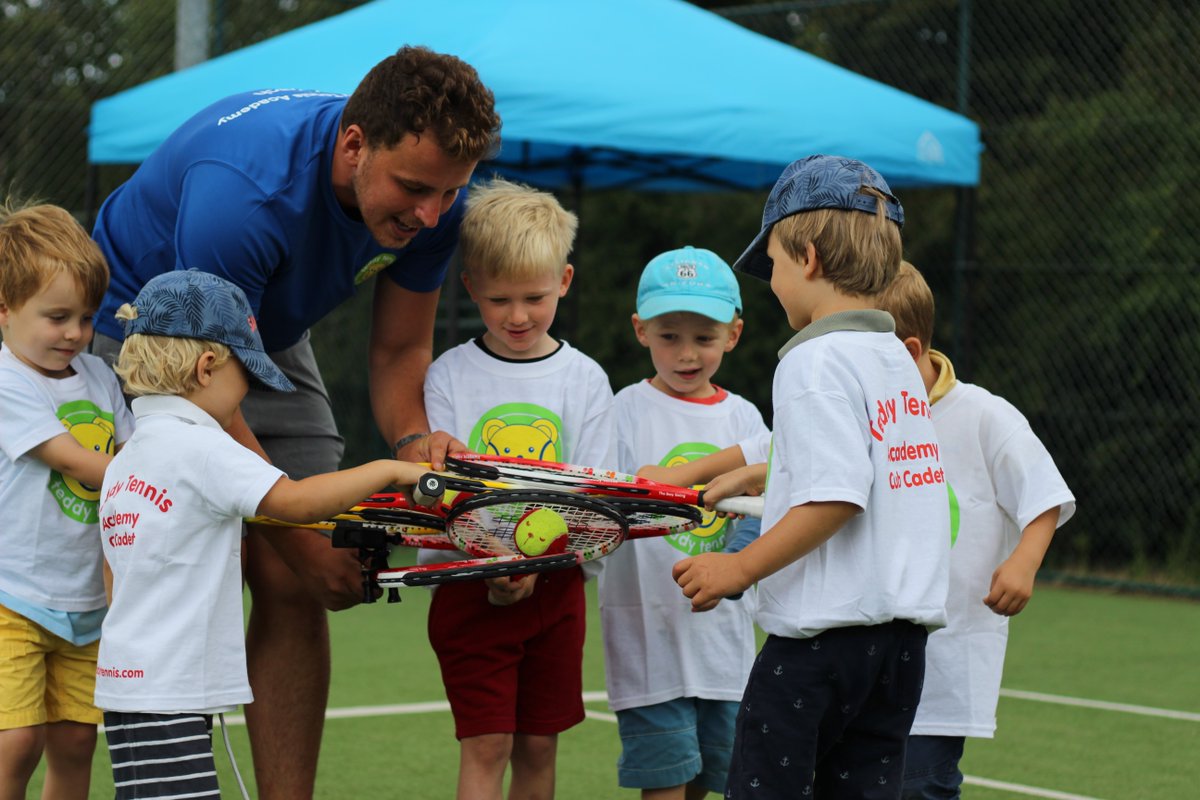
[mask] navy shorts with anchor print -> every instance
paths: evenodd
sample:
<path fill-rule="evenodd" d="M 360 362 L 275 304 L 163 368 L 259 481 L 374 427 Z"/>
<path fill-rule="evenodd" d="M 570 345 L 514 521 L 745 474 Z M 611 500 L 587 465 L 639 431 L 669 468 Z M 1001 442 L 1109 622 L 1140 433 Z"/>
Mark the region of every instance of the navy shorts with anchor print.
<path fill-rule="evenodd" d="M 725 797 L 764 800 L 771 798 L 899 798 L 902 785 L 905 744 L 921 693 L 925 661 L 926 627 L 902 620 L 879 625 L 833 628 L 807 640 L 769 636 L 755 661 L 738 714 L 734 748 Z"/>

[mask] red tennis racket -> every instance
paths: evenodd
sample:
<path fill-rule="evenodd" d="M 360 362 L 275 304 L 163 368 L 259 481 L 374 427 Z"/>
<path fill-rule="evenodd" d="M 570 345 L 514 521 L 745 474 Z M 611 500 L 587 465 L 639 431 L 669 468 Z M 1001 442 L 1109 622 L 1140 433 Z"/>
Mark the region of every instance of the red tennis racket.
<path fill-rule="evenodd" d="M 608 469 L 519 458 L 468 453 L 446 458 L 446 471 L 479 480 L 508 483 L 516 486 L 552 488 L 556 490 L 602 496 L 608 499 L 640 499 L 691 506 L 703 506 L 703 491 L 657 482 Z M 763 511 L 763 497 L 733 497 L 721 500 L 715 506 L 717 511 L 761 518 Z"/>
<path fill-rule="evenodd" d="M 558 561 L 547 567 L 546 557 L 567 555 L 575 565 L 599 558 L 612 552 L 628 538 L 665 535 L 648 529 L 631 531 L 626 514 L 617 506 L 599 497 L 541 489 L 491 489 L 456 501 L 449 509 L 446 518 L 447 537 L 459 549 L 479 558 L 510 556 L 518 559 L 507 564 L 510 576 L 561 567 Z M 420 479 L 424 492 L 439 496 L 437 483 L 445 477 L 432 473 Z M 390 586 L 394 570 L 380 569 L 373 578 L 381 586 Z"/>

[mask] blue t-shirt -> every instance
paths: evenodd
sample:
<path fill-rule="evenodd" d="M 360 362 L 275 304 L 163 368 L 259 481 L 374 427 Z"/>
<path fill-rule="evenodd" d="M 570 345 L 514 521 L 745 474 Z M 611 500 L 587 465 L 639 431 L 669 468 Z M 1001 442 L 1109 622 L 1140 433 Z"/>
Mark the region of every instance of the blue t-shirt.
<path fill-rule="evenodd" d="M 201 111 L 175 131 L 101 207 L 93 236 L 110 262 L 111 284 L 96 318 L 96 331 L 121 341 L 125 334 L 114 314 L 122 303 L 131 302 L 143 285 L 154 276 L 173 269 L 198 268 L 227 278 L 244 290 L 257 317 L 265 348 L 272 353 L 295 344 L 307 329 L 354 293 L 357 285 L 383 268 L 400 287 L 424 293 L 440 287 L 457 240 L 465 199 L 463 191 L 435 228 L 422 230 L 408 246 L 398 251 L 378 246 L 361 220 L 347 214 L 335 198 L 331 181 L 332 161 L 345 95 L 296 90 L 265 90 L 230 96 Z"/>

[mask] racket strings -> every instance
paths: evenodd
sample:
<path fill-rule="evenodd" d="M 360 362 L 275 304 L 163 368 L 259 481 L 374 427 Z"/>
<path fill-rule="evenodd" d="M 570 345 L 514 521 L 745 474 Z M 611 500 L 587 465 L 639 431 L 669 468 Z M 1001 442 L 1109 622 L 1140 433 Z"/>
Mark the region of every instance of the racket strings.
<path fill-rule="evenodd" d="M 574 503 L 552 502 L 501 501 L 467 509 L 453 517 L 448 526 L 449 535 L 466 551 L 474 553 L 517 554 L 522 552 L 517 540 L 518 528 L 525 516 L 533 509 L 546 509 L 557 515 L 565 525 L 567 538 L 566 549 L 582 553 L 585 557 L 606 552 L 617 546 L 625 538 L 626 530 L 619 515 L 611 516 Z"/>

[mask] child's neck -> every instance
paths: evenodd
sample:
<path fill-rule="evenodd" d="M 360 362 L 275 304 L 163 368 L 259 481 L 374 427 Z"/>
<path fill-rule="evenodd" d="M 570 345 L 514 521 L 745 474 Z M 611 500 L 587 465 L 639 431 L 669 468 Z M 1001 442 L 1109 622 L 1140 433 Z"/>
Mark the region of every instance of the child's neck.
<path fill-rule="evenodd" d="M 698 402 L 703 403 L 713 401 L 721 392 L 720 388 L 710 382 L 705 383 L 686 393 L 681 393 L 673 389 L 664 381 L 660 375 L 656 375 L 648 381 L 652 387 L 664 394 L 673 398 L 691 402 Z"/>
<path fill-rule="evenodd" d="M 876 310 L 874 298 L 864 296 L 845 294 L 831 287 L 832 291 L 822 297 L 814 307 L 811 316 L 811 321 L 816 321 L 824 317 L 837 313 L 860 310 Z"/>
<path fill-rule="evenodd" d="M 541 359 L 554 353 L 560 348 L 560 342 L 548 335 L 544 335 L 524 349 L 518 351 L 507 346 L 489 332 L 485 332 L 480 339 L 486 350 L 494 356 L 511 361 L 527 361 Z"/>

